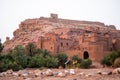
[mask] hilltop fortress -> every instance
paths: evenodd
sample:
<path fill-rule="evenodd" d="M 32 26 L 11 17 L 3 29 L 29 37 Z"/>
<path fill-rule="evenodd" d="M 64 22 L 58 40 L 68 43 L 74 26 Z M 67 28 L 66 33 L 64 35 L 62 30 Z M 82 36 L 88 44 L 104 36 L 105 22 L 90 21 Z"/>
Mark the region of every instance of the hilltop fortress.
<path fill-rule="evenodd" d="M 52 55 L 53 54 L 56 54 L 62 52 L 66 53 L 69 57 L 74 56 L 72 55 L 77 55 L 82 58 L 87 59 L 85 58 L 89 58 L 93 60 L 98 60 L 98 61 L 105 55 L 109 54 L 111 51 L 120 49 L 120 30 L 116 30 L 115 26 L 113 25 L 105 25 L 105 24 L 100 22 L 82 21 L 74 20 L 62 19 L 58 18 L 58 15 L 56 14 L 51 14 L 51 15 L 49 18 L 43 17 L 32 19 L 27 19 L 20 24 L 18 29 L 13 32 L 14 37 L 11 39 L 8 38 L 10 37 L 7 37 L 5 42 L 4 43 L 4 52 L 7 52 L 12 49 L 17 45 L 22 45 L 24 46 L 31 42 L 35 44 L 37 48 L 46 49 L 50 51 Z"/>

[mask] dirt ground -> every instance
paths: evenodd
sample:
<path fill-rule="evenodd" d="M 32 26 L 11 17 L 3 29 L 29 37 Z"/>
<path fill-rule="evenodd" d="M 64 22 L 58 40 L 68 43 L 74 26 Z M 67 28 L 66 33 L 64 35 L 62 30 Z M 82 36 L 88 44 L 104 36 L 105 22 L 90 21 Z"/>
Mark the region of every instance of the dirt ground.
<path fill-rule="evenodd" d="M 100 67 L 95 68 L 85 69 L 74 69 L 75 74 L 74 75 L 72 74 L 67 74 L 67 75 L 62 77 L 60 76 L 43 76 L 45 75 L 38 76 L 36 77 L 34 73 L 31 72 L 35 72 L 33 71 L 37 70 L 39 69 L 26 69 L 26 71 L 32 73 L 28 76 L 27 77 L 19 76 L 14 76 L 10 75 L 4 76 L 1 77 L 0 75 L 0 80 L 120 80 L 120 74 L 116 74 L 108 75 L 109 72 L 113 71 L 113 68 L 103 68 L 98 65 Z M 55 72 L 57 73 L 66 71 L 70 71 L 70 69 L 51 69 L 51 71 L 55 73 Z M 44 69 L 39 71 L 44 72 L 48 69 Z"/>
<path fill-rule="evenodd" d="M 100 68 L 98 69 L 75 69 L 75 74 L 73 75 L 67 75 L 64 77 L 60 77 L 56 76 L 58 77 L 52 76 L 41 76 L 37 77 L 33 76 L 32 75 L 25 78 L 26 77 L 18 76 L 8 76 L 0 77 L 0 80 L 120 80 L 120 74 L 109 75 L 106 73 L 108 73 L 113 70 L 109 68 Z M 52 69 L 53 72 L 57 72 L 66 70 L 70 70 L 68 69 Z M 98 74 L 98 72 L 102 72 L 104 74 Z M 33 71 L 35 70 L 28 70 L 32 72 Z M 44 71 L 46 70 L 42 70 L 40 71 Z"/>

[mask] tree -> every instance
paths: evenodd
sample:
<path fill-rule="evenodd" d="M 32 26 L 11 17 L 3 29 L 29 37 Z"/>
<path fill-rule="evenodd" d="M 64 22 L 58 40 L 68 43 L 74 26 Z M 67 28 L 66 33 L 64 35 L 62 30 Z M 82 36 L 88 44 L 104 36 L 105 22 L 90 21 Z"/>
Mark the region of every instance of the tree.
<path fill-rule="evenodd" d="M 34 44 L 32 43 L 28 43 L 28 45 L 26 45 L 27 54 L 30 56 L 33 56 L 35 54 L 36 50 L 36 48 Z"/>
<path fill-rule="evenodd" d="M 50 54 L 48 53 L 50 53 L 46 48 L 43 52 L 43 57 L 50 56 Z"/>
<path fill-rule="evenodd" d="M 23 68 L 27 67 L 28 61 L 28 55 L 27 57 L 25 48 L 20 45 L 19 45 L 15 47 L 11 55 L 17 64 L 21 65 Z"/>
<path fill-rule="evenodd" d="M 42 54 L 43 52 L 44 51 L 40 48 L 38 48 L 36 52 L 36 54 Z"/>
<path fill-rule="evenodd" d="M 1 53 L 4 47 L 1 42 L 1 38 L 0 40 L 0 53 Z"/>

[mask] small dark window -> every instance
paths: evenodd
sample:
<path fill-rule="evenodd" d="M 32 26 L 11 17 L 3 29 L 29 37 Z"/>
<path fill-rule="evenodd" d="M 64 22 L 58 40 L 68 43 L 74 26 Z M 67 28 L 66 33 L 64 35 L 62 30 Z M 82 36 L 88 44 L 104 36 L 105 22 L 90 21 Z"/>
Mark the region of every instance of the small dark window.
<path fill-rule="evenodd" d="M 51 48 L 52 50 L 52 47 Z"/>
<path fill-rule="evenodd" d="M 68 43 L 65 44 L 68 46 Z"/>
<path fill-rule="evenodd" d="M 62 48 L 63 44 L 61 41 L 61 46 Z"/>

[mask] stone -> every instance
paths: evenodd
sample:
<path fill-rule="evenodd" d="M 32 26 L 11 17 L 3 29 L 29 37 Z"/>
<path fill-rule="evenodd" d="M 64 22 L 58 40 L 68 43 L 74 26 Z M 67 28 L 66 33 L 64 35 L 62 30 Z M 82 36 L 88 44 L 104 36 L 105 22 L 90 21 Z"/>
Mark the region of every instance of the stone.
<path fill-rule="evenodd" d="M 117 68 L 113 70 L 112 73 L 113 74 L 120 74 L 120 68 Z"/>
<path fill-rule="evenodd" d="M 28 77 L 30 75 L 28 73 L 24 73 L 20 75 L 23 77 Z"/>
<path fill-rule="evenodd" d="M 69 74 L 69 71 L 68 70 L 64 70 L 65 75 L 66 74 Z"/>
<path fill-rule="evenodd" d="M 86 75 L 84 74 L 86 73 L 82 72 L 78 74 L 81 76 Z"/>
<path fill-rule="evenodd" d="M 112 71 L 111 71 L 106 75 L 112 75 Z"/>
<path fill-rule="evenodd" d="M 84 76 L 89 77 L 95 75 L 93 74 L 87 74 Z"/>
<path fill-rule="evenodd" d="M 2 77 L 5 76 L 7 76 L 7 73 L 5 72 L 1 72 L 3 73 L 0 73 Z"/>
<path fill-rule="evenodd" d="M 76 78 L 72 80 L 78 80 Z"/>
<path fill-rule="evenodd" d="M 58 72 L 53 72 L 53 76 L 55 76 L 55 78 L 58 74 Z"/>
<path fill-rule="evenodd" d="M 23 79 L 26 80 L 32 80 L 32 78 L 25 78 L 27 79 Z"/>
<path fill-rule="evenodd" d="M 20 75 L 16 72 L 12 72 L 14 73 L 11 75 L 15 76 L 19 76 Z"/>
<path fill-rule="evenodd" d="M 59 71 L 57 76 L 60 77 L 65 77 L 66 75 L 66 74 L 60 71 L 60 73 Z"/>
<path fill-rule="evenodd" d="M 102 72 L 100 71 L 98 71 L 97 74 L 102 74 Z"/>
<path fill-rule="evenodd" d="M 70 69 L 70 74 L 73 75 L 75 74 L 75 70 L 74 69 Z"/>
<path fill-rule="evenodd" d="M 37 77 L 41 75 L 41 71 L 38 69 L 34 71 L 34 75 Z"/>
<path fill-rule="evenodd" d="M 45 71 L 46 76 L 53 76 L 53 73 L 51 69 L 47 69 L 46 73 Z"/>
<path fill-rule="evenodd" d="M 12 74 L 13 72 L 13 70 L 7 70 L 6 73 L 8 74 Z"/>
<path fill-rule="evenodd" d="M 19 70 L 18 72 L 19 76 L 26 77 L 30 76 L 29 75 L 29 71 L 25 70 Z"/>
<path fill-rule="evenodd" d="M 4 76 L 1 72 L 0 75 L 0 77 L 3 77 Z"/>

